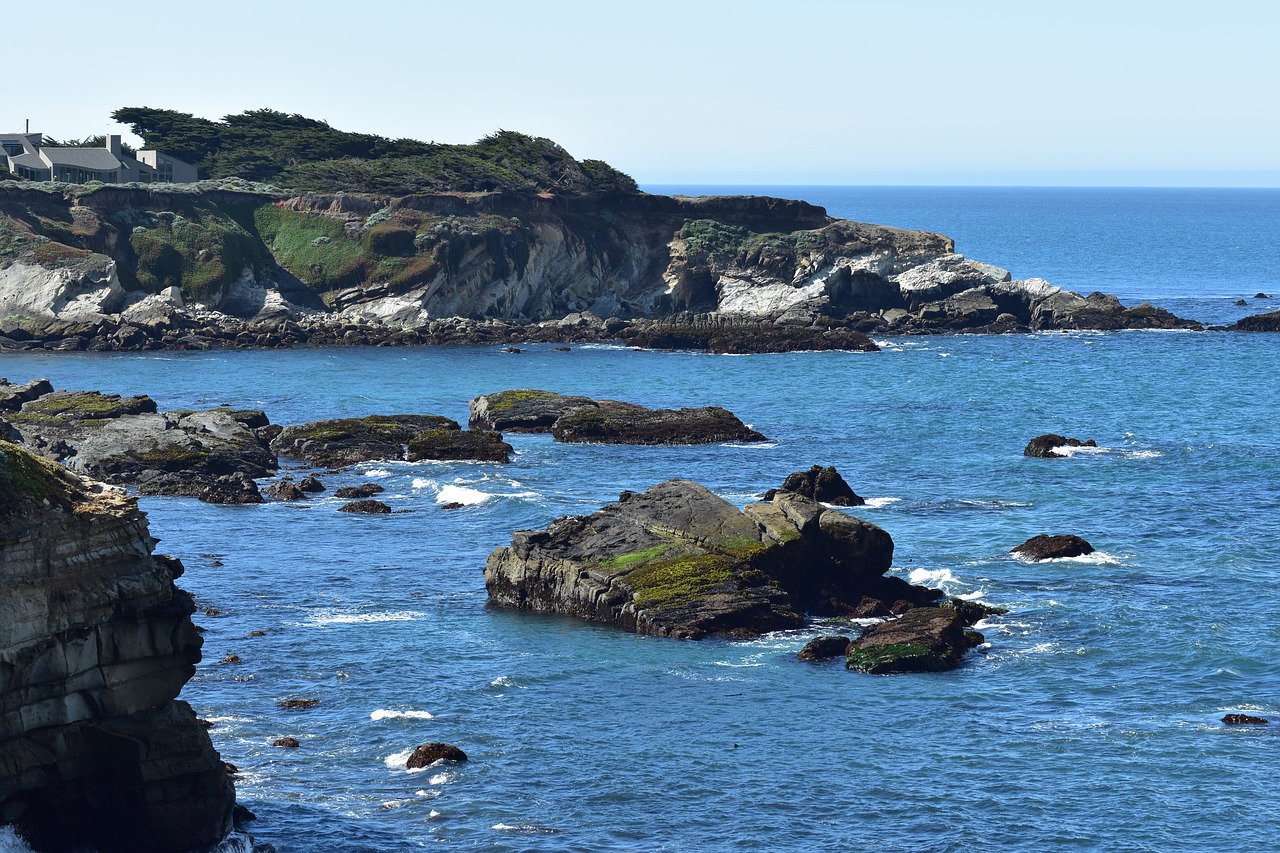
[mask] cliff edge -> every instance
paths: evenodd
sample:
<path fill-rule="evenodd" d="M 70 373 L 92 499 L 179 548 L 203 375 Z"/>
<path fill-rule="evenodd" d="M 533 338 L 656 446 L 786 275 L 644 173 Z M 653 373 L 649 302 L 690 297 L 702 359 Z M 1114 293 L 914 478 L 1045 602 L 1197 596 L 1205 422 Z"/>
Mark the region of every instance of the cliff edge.
<path fill-rule="evenodd" d="M 155 543 L 135 499 L 70 472 L 11 443 L 0 441 L 0 821 L 15 825 L 36 851 L 76 849 L 182 851 L 216 844 L 231 830 L 234 791 L 225 766 L 189 706 L 175 699 L 200 660 L 202 642 L 190 618 L 195 604 L 173 581 L 183 571 L 179 561 L 152 553 Z"/>

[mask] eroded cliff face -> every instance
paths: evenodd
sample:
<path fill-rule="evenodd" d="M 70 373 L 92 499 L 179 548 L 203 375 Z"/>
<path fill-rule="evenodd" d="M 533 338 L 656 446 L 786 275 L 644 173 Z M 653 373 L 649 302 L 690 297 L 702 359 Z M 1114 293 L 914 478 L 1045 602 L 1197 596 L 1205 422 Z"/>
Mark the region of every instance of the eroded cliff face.
<path fill-rule="evenodd" d="M 152 554 L 154 543 L 136 500 L 71 473 L 8 442 L 0 441 L 0 823 L 15 824 L 36 850 L 187 850 L 215 844 L 229 832 L 235 794 L 222 761 L 188 705 L 175 699 L 200 659 L 201 640 L 191 620 L 193 600 L 173 584 L 183 567 L 177 560 Z"/>
<path fill-rule="evenodd" d="M 114 325 L 115 337 L 95 348 L 136 348 L 151 340 L 179 347 L 184 330 L 236 319 L 368 324 L 418 330 L 449 317 L 531 323 L 554 321 L 579 313 L 630 321 L 690 314 L 730 320 L 883 332 L 919 330 L 1168 327 L 1183 322 L 1153 310 L 1128 309 L 1101 293 L 1084 298 L 1037 279 L 1013 282 L 1007 271 L 957 255 L 949 237 L 829 218 L 823 209 L 803 202 L 759 197 L 664 197 L 636 193 L 565 197 L 504 192 L 405 196 L 317 195 L 114 187 L 39 190 L 0 186 L 0 332 L 90 339 L 104 325 Z"/>

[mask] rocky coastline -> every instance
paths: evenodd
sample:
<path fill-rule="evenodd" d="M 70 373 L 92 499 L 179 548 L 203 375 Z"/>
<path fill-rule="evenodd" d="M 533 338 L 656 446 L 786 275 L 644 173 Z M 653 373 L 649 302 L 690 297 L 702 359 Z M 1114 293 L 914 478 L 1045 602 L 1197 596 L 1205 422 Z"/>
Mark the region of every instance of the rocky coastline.
<path fill-rule="evenodd" d="M 958 255 L 947 236 L 839 220 L 808 203 L 763 197 L 668 197 L 625 192 L 578 196 L 507 192 L 417 194 L 401 197 L 351 193 L 293 195 L 252 186 L 199 185 L 187 190 L 119 186 L 81 187 L 0 183 L 0 350 L 113 351 L 355 346 L 617 343 L 633 347 L 739 353 L 834 349 L 875 351 L 869 334 L 1010 333 L 1063 329 L 1202 329 L 1202 325 L 1145 303 L 1131 308 L 1102 293 L 1079 295 L 1039 279 L 1015 280 L 1003 269 Z M 1276 324 L 1267 318 L 1242 321 L 1233 328 L 1266 330 Z"/>

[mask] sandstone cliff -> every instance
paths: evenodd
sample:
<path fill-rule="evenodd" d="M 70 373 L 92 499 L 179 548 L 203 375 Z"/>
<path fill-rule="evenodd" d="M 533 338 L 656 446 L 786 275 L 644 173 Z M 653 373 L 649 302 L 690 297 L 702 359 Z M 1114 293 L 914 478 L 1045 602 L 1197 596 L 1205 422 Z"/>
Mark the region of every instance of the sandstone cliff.
<path fill-rule="evenodd" d="M 7 442 L 0 442 L 0 823 L 16 824 L 35 849 L 184 850 L 215 844 L 230 831 L 234 792 L 222 761 L 188 705 L 175 699 L 200 659 L 201 640 L 190 618 L 195 605 L 173 582 L 183 569 L 178 560 L 151 554 L 155 543 L 134 499 L 80 477 Z"/>
<path fill-rule="evenodd" d="M 0 346 L 29 346 L 51 341 L 66 349 L 278 345 L 369 341 L 319 333 L 347 323 L 441 335 L 442 319 L 460 317 L 476 322 L 553 323 L 576 317 L 617 318 L 607 334 L 619 338 L 629 323 L 680 316 L 708 326 L 761 322 L 806 328 L 901 332 L 980 328 L 992 330 L 1193 326 L 1149 305 L 1128 310 L 1112 297 L 1076 295 L 1037 279 L 1011 281 L 1007 271 L 959 256 L 945 236 L 831 219 L 823 209 L 803 202 L 757 197 L 677 198 L 630 193 L 571 196 L 509 192 L 423 194 L 398 197 L 365 194 L 291 195 L 254 189 L 32 186 L 0 184 Z"/>

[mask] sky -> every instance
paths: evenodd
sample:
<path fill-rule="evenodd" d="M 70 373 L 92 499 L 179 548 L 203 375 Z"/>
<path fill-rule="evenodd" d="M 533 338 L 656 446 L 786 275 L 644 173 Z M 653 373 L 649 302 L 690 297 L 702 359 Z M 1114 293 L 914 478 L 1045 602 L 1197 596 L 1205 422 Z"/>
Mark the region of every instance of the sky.
<path fill-rule="evenodd" d="M 340 129 L 451 143 L 471 142 L 499 128 L 553 138 L 576 157 L 605 159 L 643 184 L 807 184 L 1280 186 L 1280 3 L 1275 0 L 1073 0 L 1066 2 L 983 0 L 704 0 L 615 2 L 556 0 L 309 0 L 193 1 L 119 8 L 106 34 L 41 36 L 38 28 L 9 28 L 0 41 L 0 65 L 33 73 L 8 79 L 0 131 L 31 129 L 61 139 L 128 130 L 109 120 L 119 106 L 162 107 L 210 118 L 265 107 L 321 119 Z M 61 1 L 57 18 L 103 25 L 101 2 Z"/>

